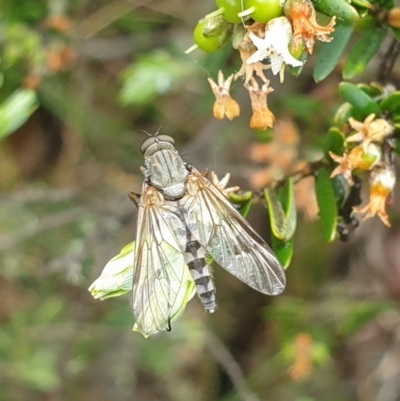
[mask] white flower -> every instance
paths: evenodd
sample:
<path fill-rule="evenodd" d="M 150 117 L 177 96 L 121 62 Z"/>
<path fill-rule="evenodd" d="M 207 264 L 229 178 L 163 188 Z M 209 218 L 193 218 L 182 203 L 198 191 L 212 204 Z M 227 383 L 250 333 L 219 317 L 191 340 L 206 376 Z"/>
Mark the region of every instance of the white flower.
<path fill-rule="evenodd" d="M 119 254 L 109 261 L 103 270 L 99 278 L 96 279 L 89 288 L 89 290 L 94 298 L 103 300 L 112 297 L 116 297 L 126 293 L 132 290 L 134 271 L 134 255 L 135 241 L 124 247 Z M 185 308 L 187 303 L 192 299 L 196 292 L 196 286 L 187 268 L 175 300 L 169 316 L 170 321 L 174 321 L 181 315 Z M 144 312 L 151 309 L 150 303 L 158 303 L 165 299 L 156 292 L 151 294 L 148 298 L 143 297 L 143 311 L 141 315 L 136 316 L 137 320 L 133 327 L 133 331 L 138 331 L 145 337 L 158 332 L 160 326 L 151 314 L 150 321 L 143 329 L 143 321 L 146 317 Z M 171 261 L 175 260 L 172 258 L 179 255 L 175 251 L 173 255 L 169 254 L 165 256 Z"/>
<path fill-rule="evenodd" d="M 103 300 L 112 297 L 117 297 L 132 290 L 134 253 L 134 241 L 124 247 L 119 254 L 109 261 L 103 270 L 99 278 L 96 279 L 89 288 L 89 290 L 94 298 Z"/>
<path fill-rule="evenodd" d="M 247 59 L 247 64 L 256 63 L 269 57 L 271 64 L 271 69 L 274 75 L 278 74 L 281 70 L 284 62 L 294 67 L 300 67 L 304 63 L 296 59 L 291 55 L 288 49 L 289 43 L 292 37 L 292 29 L 290 21 L 285 17 L 279 17 L 272 20 L 266 25 L 265 35 L 264 39 L 259 37 L 250 32 L 249 36 L 254 45 L 256 46 L 257 50 L 252 56 Z"/>

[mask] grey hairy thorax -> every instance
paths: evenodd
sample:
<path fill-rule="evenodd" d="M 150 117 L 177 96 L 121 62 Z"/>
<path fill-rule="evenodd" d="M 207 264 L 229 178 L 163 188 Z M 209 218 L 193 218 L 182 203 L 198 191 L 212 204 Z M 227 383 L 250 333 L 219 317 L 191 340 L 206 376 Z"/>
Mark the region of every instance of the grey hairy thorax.
<path fill-rule="evenodd" d="M 185 164 L 172 144 L 165 142 L 156 142 L 148 148 L 144 154 L 145 160 L 145 174 L 151 185 L 160 190 L 166 199 L 173 200 L 178 199 L 185 195 L 186 189 L 185 183 L 189 172 Z"/>

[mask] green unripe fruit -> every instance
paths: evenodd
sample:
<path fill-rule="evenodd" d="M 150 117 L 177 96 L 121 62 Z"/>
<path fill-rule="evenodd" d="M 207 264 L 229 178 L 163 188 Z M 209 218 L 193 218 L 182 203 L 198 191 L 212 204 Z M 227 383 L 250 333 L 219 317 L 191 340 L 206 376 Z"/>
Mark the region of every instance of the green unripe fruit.
<path fill-rule="evenodd" d="M 247 15 L 257 22 L 264 23 L 268 22 L 274 18 L 281 16 L 283 13 L 283 7 L 280 6 L 280 0 L 246 0 L 246 10 L 241 13 L 242 17 Z"/>
<path fill-rule="evenodd" d="M 216 3 L 219 9 L 218 11 L 221 12 L 221 13 L 225 20 L 231 23 L 241 23 L 242 21 L 240 17 L 238 15 L 242 10 L 243 12 L 242 4 L 241 0 L 216 0 Z M 246 4 L 247 0 L 243 0 L 243 3 Z"/>
<path fill-rule="evenodd" d="M 208 23 L 206 19 L 202 19 L 196 26 L 193 32 L 193 37 L 194 41 L 199 48 L 204 51 L 208 53 L 215 52 L 221 48 L 226 41 L 229 35 L 229 31 L 223 31 L 219 34 L 214 36 L 204 35 L 204 31 L 207 31 Z"/>

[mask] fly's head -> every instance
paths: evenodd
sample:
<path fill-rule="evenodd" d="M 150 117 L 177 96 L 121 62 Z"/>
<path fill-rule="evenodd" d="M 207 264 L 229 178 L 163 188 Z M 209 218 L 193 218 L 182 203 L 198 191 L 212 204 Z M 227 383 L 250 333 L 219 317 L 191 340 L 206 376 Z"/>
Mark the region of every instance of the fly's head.
<path fill-rule="evenodd" d="M 141 151 L 144 155 L 145 159 L 145 175 L 150 184 L 162 192 L 165 198 L 171 200 L 175 200 L 181 198 L 186 193 L 186 181 L 188 174 L 188 169 L 176 150 L 174 146 L 174 140 L 170 137 L 166 135 L 158 135 L 146 139 L 141 146 Z"/>

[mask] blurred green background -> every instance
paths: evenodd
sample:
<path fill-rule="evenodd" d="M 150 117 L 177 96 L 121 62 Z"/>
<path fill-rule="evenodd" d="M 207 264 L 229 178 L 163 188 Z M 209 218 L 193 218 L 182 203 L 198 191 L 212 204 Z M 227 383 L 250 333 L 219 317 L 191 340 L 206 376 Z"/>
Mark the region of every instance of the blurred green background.
<path fill-rule="evenodd" d="M 311 78 L 312 57 L 297 80 L 288 74 L 283 85 L 271 79 L 275 92 L 269 96 L 269 105 L 277 120 L 275 132 L 261 133 L 250 130 L 248 123 L 252 111 L 241 83 L 236 81 L 232 90 L 241 107 L 241 117 L 233 122 L 215 120 L 212 115 L 213 97 L 206 77 L 216 77 L 219 68 L 228 74 L 240 69 L 240 61 L 229 45 L 211 56 L 198 51 L 185 56 L 184 51 L 192 45 L 192 31 L 198 20 L 216 7 L 212 1 L 176 0 L 163 1 L 47 0 L 2 0 L 0 7 L 0 278 L 0 401 L 59 401 L 63 400 L 206 401 L 268 400 L 281 401 L 400 401 L 400 271 L 398 245 L 400 231 L 395 221 L 390 231 L 376 218 L 363 223 L 347 243 L 324 244 L 316 216 L 312 177 L 295 187 L 300 221 L 296 235 L 293 261 L 288 270 L 288 286 L 283 295 L 273 298 L 257 293 L 223 271 L 214 271 L 219 309 L 214 315 L 206 315 L 197 299 L 193 299 L 171 332 L 146 339 L 131 330 L 133 323 L 129 295 L 104 301 L 94 300 L 86 288 L 99 276 L 103 267 L 135 234 L 136 210 L 127 197 L 128 191 L 140 191 L 142 181 L 140 145 L 146 136 L 141 130 L 172 135 L 183 158 L 199 169 L 208 168 L 222 177 L 227 171 L 232 174 L 231 184 L 258 191 L 302 160 L 317 160 L 321 155 L 320 143 L 340 102 L 337 94 L 338 70 L 318 85 Z M 264 205 L 256 204 L 247 218 L 265 238 L 270 234 Z M 374 77 L 374 64 L 365 74 L 366 80 Z"/>

